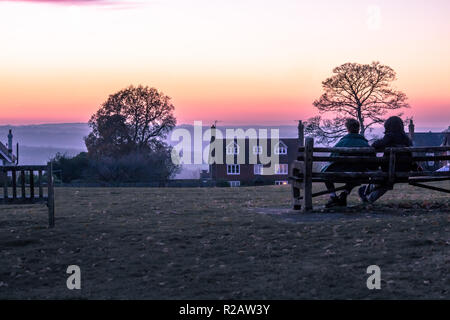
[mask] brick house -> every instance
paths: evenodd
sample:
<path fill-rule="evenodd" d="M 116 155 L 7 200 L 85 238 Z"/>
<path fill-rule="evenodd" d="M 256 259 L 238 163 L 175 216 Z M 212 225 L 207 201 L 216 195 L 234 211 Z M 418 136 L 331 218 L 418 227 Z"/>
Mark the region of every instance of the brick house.
<path fill-rule="evenodd" d="M 210 178 L 216 182 L 228 183 L 230 186 L 235 187 L 242 185 L 252 185 L 269 184 L 282 185 L 290 183 L 288 178 L 292 162 L 297 159 L 299 143 L 303 140 L 303 130 L 302 123 L 299 121 L 299 138 L 279 138 L 278 141 L 269 138 L 263 142 L 258 139 L 251 138 L 228 140 L 224 139 L 218 144 L 222 146 L 222 155 L 223 159 L 218 163 L 210 163 L 209 168 L 209 172 Z M 278 162 L 273 165 L 265 164 L 264 157 L 270 157 L 273 155 L 278 157 Z M 215 128 L 213 125 L 212 130 L 211 143 L 217 141 L 215 135 Z M 212 151 L 212 156 L 215 156 L 215 151 Z M 241 156 L 241 161 L 238 160 Z"/>

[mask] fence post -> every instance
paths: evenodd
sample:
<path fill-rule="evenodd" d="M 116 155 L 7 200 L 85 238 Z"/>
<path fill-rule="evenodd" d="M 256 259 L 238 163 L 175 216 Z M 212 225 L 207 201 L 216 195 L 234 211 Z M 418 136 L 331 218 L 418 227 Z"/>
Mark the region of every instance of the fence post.
<path fill-rule="evenodd" d="M 396 159 L 395 150 L 394 152 L 391 148 L 390 152 L 389 163 L 389 171 L 388 175 L 389 175 L 388 179 L 389 183 L 389 188 L 392 189 L 395 181 L 395 173 Z"/>
<path fill-rule="evenodd" d="M 304 173 L 303 186 L 304 191 L 303 200 L 303 204 L 302 211 L 305 212 L 312 210 L 312 171 L 313 159 L 314 138 L 306 138 L 305 141 L 304 164 L 304 170 L 303 175 Z"/>
<path fill-rule="evenodd" d="M 29 172 L 30 177 L 29 175 L 30 192 L 30 197 L 31 201 L 34 201 L 34 172 L 35 171 L 31 170 Z"/>
<path fill-rule="evenodd" d="M 43 184 L 42 177 L 42 170 L 39 170 L 38 173 L 38 180 L 39 194 L 39 198 L 42 199 L 43 197 L 43 191 L 42 182 Z"/>
<path fill-rule="evenodd" d="M 6 204 L 8 203 L 8 179 L 7 172 L 6 170 L 2 171 L 4 170 L 0 171 L 2 177 L 3 183 L 3 203 Z"/>
<path fill-rule="evenodd" d="M 54 215 L 55 211 L 54 198 L 54 190 L 53 175 L 52 164 L 50 161 L 47 165 L 47 172 L 48 178 L 47 176 L 48 198 L 48 204 L 49 222 L 49 226 L 50 228 L 54 227 L 55 223 L 55 219 Z"/>
<path fill-rule="evenodd" d="M 291 182 L 292 196 L 293 201 L 292 204 L 294 210 L 301 210 L 301 203 L 300 196 L 301 198 L 301 193 L 300 189 L 301 185 L 298 181 L 294 180 Z M 298 177 L 301 169 L 297 166 L 298 162 L 296 161 L 303 157 L 303 153 L 298 152 L 298 148 L 296 151 L 298 153 L 296 159 L 291 165 L 291 174 L 293 178 Z M 302 120 L 298 120 L 298 147 L 304 147 L 304 126 Z"/>
<path fill-rule="evenodd" d="M 302 147 L 304 146 L 304 126 L 302 120 L 299 120 L 298 125 L 298 134 L 299 146 Z"/>
<path fill-rule="evenodd" d="M 26 198 L 26 182 L 25 171 L 23 170 L 21 170 L 21 197 L 24 202 Z"/>
<path fill-rule="evenodd" d="M 12 172 L 12 194 L 13 200 L 14 202 L 17 198 L 17 178 L 16 171 L 13 167 Z"/>

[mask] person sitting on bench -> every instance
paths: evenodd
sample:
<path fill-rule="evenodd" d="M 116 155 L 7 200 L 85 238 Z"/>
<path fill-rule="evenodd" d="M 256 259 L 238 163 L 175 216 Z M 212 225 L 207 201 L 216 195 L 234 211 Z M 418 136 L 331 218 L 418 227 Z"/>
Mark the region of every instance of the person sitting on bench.
<path fill-rule="evenodd" d="M 385 134 L 383 138 L 375 141 L 371 146 L 378 151 L 382 151 L 386 148 L 393 147 L 408 147 L 412 146 L 412 142 L 404 130 L 404 124 L 401 118 L 397 116 L 392 116 L 384 122 Z M 366 203 L 373 203 L 383 195 L 391 188 L 385 184 L 370 184 L 359 188 L 358 193 L 362 201 Z M 402 152 L 396 154 L 396 171 L 402 171 L 407 172 L 419 169 L 414 166 L 411 152 Z M 384 163 L 381 167 L 383 172 L 388 172 L 388 165 Z M 384 153 L 384 158 L 389 160 L 389 154 Z"/>
<path fill-rule="evenodd" d="M 347 118 L 345 124 L 348 134 L 341 138 L 334 147 L 370 147 L 367 139 L 359 133 L 360 125 L 357 119 Z M 329 208 L 336 206 L 347 206 L 347 196 L 351 193 L 352 189 L 359 184 L 349 183 L 345 184 L 345 190 L 338 196 L 336 196 L 334 183 L 330 181 L 326 181 L 325 184 L 330 194 L 330 198 L 325 207 Z M 321 172 L 362 172 L 370 169 L 364 164 L 354 164 L 344 163 L 336 161 L 329 164 L 322 168 Z M 330 157 L 345 155 L 342 153 L 331 153 Z M 364 154 L 360 155 L 364 157 Z"/>

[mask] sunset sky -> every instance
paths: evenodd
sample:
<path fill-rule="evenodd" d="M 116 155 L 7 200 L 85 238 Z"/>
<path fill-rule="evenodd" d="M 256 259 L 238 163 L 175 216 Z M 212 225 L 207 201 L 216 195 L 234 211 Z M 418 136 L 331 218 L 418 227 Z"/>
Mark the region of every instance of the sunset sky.
<path fill-rule="evenodd" d="M 321 95 L 321 81 L 330 76 L 334 67 L 347 62 L 369 63 L 375 60 L 390 66 L 397 72 L 398 79 L 393 85 L 407 94 L 411 108 L 404 114 L 413 115 L 417 126 L 444 128 L 450 125 L 450 0 L 412 1 L 371 1 L 229 0 L 69 1 L 0 1 L 0 124 L 18 124 L 72 122 L 86 122 L 108 95 L 131 84 L 153 86 L 172 97 L 179 124 L 201 120 L 207 124 L 219 119 L 225 124 L 293 124 L 293 120 L 308 118 L 317 114 L 311 103 Z"/>

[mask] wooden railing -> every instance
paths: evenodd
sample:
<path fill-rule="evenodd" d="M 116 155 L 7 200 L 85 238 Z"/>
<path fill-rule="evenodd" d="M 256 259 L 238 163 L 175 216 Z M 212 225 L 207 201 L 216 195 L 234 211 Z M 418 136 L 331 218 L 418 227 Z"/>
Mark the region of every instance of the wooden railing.
<path fill-rule="evenodd" d="M 302 209 L 304 211 L 312 210 L 312 197 L 328 194 L 328 190 L 312 193 L 312 182 L 324 182 L 328 181 L 340 183 L 352 182 L 357 184 L 370 183 L 381 183 L 391 187 L 396 183 L 408 183 L 414 186 L 449 193 L 450 190 L 422 184 L 424 182 L 450 180 L 450 172 L 422 171 L 414 171 L 406 172 L 398 171 L 397 157 L 398 153 L 408 153 L 413 156 L 408 158 L 408 162 L 437 161 L 450 161 L 450 146 L 432 147 L 409 147 L 387 148 L 380 152 L 371 147 L 361 148 L 339 148 L 315 147 L 313 138 L 306 138 L 304 147 L 299 148 L 299 155 L 292 165 L 291 174 L 293 206 L 296 210 Z M 313 172 L 313 162 L 337 162 L 347 164 L 351 167 L 352 164 L 365 164 L 379 166 L 383 165 L 389 169 L 382 171 L 378 170 L 359 172 Z M 330 153 L 339 154 L 336 156 L 316 156 L 315 153 Z M 381 157 L 376 156 L 377 152 L 385 155 Z M 339 187 L 334 191 L 343 190 L 345 187 Z M 434 155 L 419 155 L 428 152 Z M 303 196 L 300 194 L 303 189 Z"/>
<path fill-rule="evenodd" d="M 55 223 L 54 188 L 52 166 L 50 162 L 48 165 L 35 165 L 13 166 L 6 166 L 0 167 L 0 177 L 1 187 L 3 190 L 2 195 L 0 195 L 0 205 L 23 204 L 33 204 L 42 203 L 48 205 L 48 219 L 49 227 L 53 227 Z"/>

